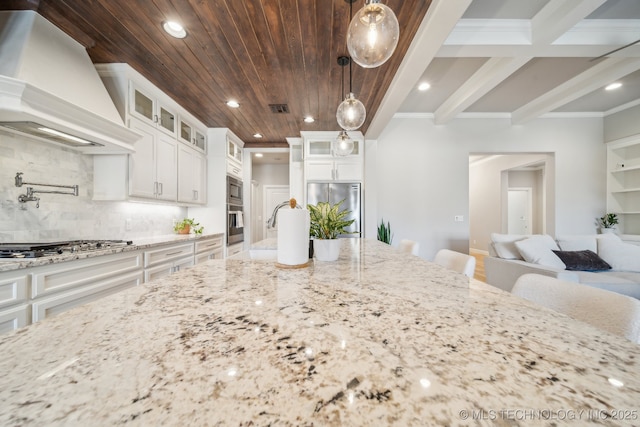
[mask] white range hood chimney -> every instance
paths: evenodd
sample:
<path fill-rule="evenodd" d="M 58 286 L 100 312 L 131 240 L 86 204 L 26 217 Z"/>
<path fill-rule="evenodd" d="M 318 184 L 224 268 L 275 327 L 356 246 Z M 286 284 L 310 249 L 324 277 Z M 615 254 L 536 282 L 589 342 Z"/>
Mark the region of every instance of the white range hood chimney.
<path fill-rule="evenodd" d="M 35 11 L 0 11 L 0 129 L 20 133 L 66 145 L 88 154 L 128 153 L 134 151 L 132 144 L 142 136 L 126 128 L 84 47 Z"/>

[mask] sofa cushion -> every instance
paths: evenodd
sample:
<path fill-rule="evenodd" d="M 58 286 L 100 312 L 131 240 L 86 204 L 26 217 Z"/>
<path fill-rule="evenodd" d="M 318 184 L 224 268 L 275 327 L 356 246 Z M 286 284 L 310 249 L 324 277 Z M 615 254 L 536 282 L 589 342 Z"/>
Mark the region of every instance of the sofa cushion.
<path fill-rule="evenodd" d="M 570 236 L 558 236 L 557 241 L 558 245 L 562 251 L 578 251 L 589 250 L 597 254 L 597 240 L 596 235 L 572 235 Z"/>
<path fill-rule="evenodd" d="M 493 249 L 493 254 L 498 257 L 504 259 L 512 259 L 521 260 L 523 259 L 515 245 L 514 242 L 518 240 L 522 240 L 530 236 L 525 235 L 505 234 L 497 233 L 491 233 L 490 237 L 491 237 L 490 249 Z"/>
<path fill-rule="evenodd" d="M 575 271 L 571 273 L 577 274 L 579 283 L 619 293 L 640 299 L 640 273 L 634 272 L 618 272 L 609 270 L 604 272 L 597 272 Z"/>
<path fill-rule="evenodd" d="M 615 236 L 614 237 L 600 238 L 598 240 L 598 255 L 609 264 L 611 265 L 613 271 L 621 271 L 640 272 L 640 246 L 635 245 L 623 242 L 619 237 Z"/>
<path fill-rule="evenodd" d="M 542 235 L 538 236 L 534 236 L 524 240 L 516 241 L 515 244 L 525 261 L 536 264 L 562 269 L 566 268 L 565 264 L 562 261 L 552 250 L 557 250 L 559 249 L 555 241 L 549 236 Z"/>
<path fill-rule="evenodd" d="M 552 251 L 560 258 L 565 265 L 567 270 L 578 271 L 602 271 L 611 269 L 611 266 L 598 256 L 597 254 L 590 250 L 562 251 L 556 251 Z"/>

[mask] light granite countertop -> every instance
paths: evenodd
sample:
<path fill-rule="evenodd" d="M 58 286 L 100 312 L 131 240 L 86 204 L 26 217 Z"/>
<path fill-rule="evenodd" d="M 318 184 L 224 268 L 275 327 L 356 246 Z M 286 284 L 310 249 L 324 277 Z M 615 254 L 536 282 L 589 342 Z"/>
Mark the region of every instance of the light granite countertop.
<path fill-rule="evenodd" d="M 111 248 L 98 250 L 74 252 L 66 252 L 60 255 L 39 257 L 35 258 L 23 258 L 19 259 L 5 258 L 0 258 L 0 272 L 9 271 L 76 260 L 131 251 L 141 250 L 172 243 L 179 243 L 185 241 L 192 241 L 223 236 L 223 233 L 209 233 L 211 234 L 194 235 L 196 234 L 181 235 L 177 234 L 163 235 L 137 239 L 133 239 L 131 245 L 123 246 L 115 246 Z"/>
<path fill-rule="evenodd" d="M 110 296 L 0 337 L 0 426 L 56 425 L 217 426 L 435 426 L 640 425 L 640 346 L 515 297 L 507 293 L 414 256 L 408 256 L 383 243 L 366 239 L 343 239 L 339 261 L 330 263 L 316 262 L 304 269 L 277 269 L 273 260 L 212 260 L 170 276 Z"/>

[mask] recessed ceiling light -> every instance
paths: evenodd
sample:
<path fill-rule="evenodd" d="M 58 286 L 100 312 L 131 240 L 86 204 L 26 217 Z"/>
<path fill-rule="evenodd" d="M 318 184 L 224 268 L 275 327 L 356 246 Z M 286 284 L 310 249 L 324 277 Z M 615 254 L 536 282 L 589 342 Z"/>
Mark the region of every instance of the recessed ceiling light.
<path fill-rule="evenodd" d="M 230 100 L 226 103 L 229 107 L 233 108 L 237 108 L 241 105 L 236 101 L 234 100 Z"/>
<path fill-rule="evenodd" d="M 426 82 L 422 82 L 418 87 L 418 90 L 421 91 L 425 91 L 429 89 L 430 88 L 430 84 Z"/>
<path fill-rule="evenodd" d="M 164 30 L 173 37 L 181 39 L 186 37 L 187 34 L 186 31 L 182 25 L 174 21 L 165 21 L 162 25 Z"/>
<path fill-rule="evenodd" d="M 259 157 L 259 158 L 263 157 L 263 154 L 261 153 L 255 153 L 255 157 Z"/>
<path fill-rule="evenodd" d="M 304 118 L 304 122 L 308 123 L 312 123 L 316 120 L 311 116 L 307 116 Z"/>
<path fill-rule="evenodd" d="M 258 138 L 262 138 L 263 136 L 263 135 L 259 133 L 255 133 L 254 135 L 253 133 L 253 137 Z"/>
<path fill-rule="evenodd" d="M 622 85 L 622 83 L 618 82 L 614 82 L 616 83 L 612 83 L 605 87 L 605 90 L 614 90 L 620 88 Z"/>

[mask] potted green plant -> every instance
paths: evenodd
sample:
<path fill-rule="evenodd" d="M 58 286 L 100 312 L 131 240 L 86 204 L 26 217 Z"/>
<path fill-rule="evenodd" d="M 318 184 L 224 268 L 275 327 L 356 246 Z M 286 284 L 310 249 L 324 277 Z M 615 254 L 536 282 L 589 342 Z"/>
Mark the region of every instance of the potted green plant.
<path fill-rule="evenodd" d="M 597 220 L 598 224 L 600 227 L 600 231 L 602 234 L 615 232 L 616 226 L 618 223 L 618 219 L 616 213 L 607 213 L 602 217 Z"/>
<path fill-rule="evenodd" d="M 390 224 L 388 221 L 385 227 L 384 221 L 382 218 L 380 225 L 378 226 L 377 233 L 377 240 L 389 244 L 391 244 L 393 237 L 392 232 L 391 234 Z"/>
<path fill-rule="evenodd" d="M 204 228 L 198 224 L 194 219 L 189 218 L 185 218 L 182 220 L 177 222 L 174 226 L 174 232 L 181 234 L 190 234 L 191 230 L 192 232 L 197 235 L 201 234 Z"/>
<path fill-rule="evenodd" d="M 350 226 L 355 220 L 349 220 L 345 219 L 351 212 L 347 210 L 339 210 L 340 206 L 344 200 L 332 205 L 327 202 L 320 202 L 316 205 L 307 205 L 310 215 L 310 236 L 314 238 L 314 243 L 313 247 L 316 258 L 321 261 L 333 261 L 338 260 L 340 244 L 338 237 L 341 234 L 348 234 L 346 227 Z"/>

